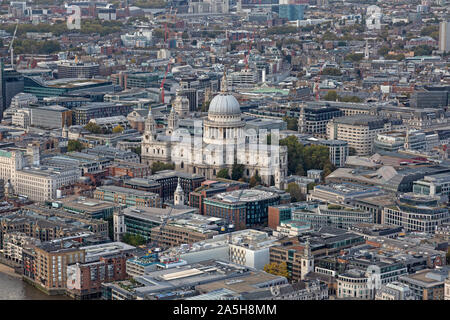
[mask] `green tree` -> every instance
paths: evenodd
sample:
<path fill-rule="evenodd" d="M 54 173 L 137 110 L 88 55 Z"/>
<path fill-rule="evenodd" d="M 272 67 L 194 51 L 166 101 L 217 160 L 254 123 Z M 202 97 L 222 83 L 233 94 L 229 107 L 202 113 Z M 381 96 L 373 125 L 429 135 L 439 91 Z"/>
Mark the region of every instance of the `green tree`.
<path fill-rule="evenodd" d="M 221 169 L 217 174 L 216 177 L 219 178 L 226 179 L 230 179 L 228 172 L 228 169 L 224 168 L 225 169 Z"/>
<path fill-rule="evenodd" d="M 284 116 L 283 119 L 286 123 L 287 121 L 287 129 L 290 130 L 297 131 L 298 129 L 298 122 L 296 118 Z"/>
<path fill-rule="evenodd" d="M 390 48 L 386 46 L 383 46 L 379 48 L 378 51 L 378 55 L 383 56 L 387 55 L 390 50 Z"/>
<path fill-rule="evenodd" d="M 202 104 L 201 108 L 201 112 L 208 112 L 209 108 L 209 107 L 211 100 L 207 101 L 204 101 Z"/>
<path fill-rule="evenodd" d="M 88 130 L 90 132 L 95 134 L 99 134 L 103 133 L 103 129 L 98 125 L 92 122 L 89 122 L 88 124 L 84 126 L 84 129 Z"/>
<path fill-rule="evenodd" d="M 70 152 L 75 151 L 79 151 L 83 150 L 83 146 L 80 141 L 74 140 L 69 140 L 68 143 L 67 151 Z"/>
<path fill-rule="evenodd" d="M 358 62 L 362 60 L 364 56 L 364 54 L 360 53 L 354 53 L 346 55 L 345 60 L 353 61 L 354 62 Z"/>
<path fill-rule="evenodd" d="M 422 45 L 415 47 L 413 51 L 414 51 L 414 56 L 424 56 L 431 55 L 433 50 L 433 48 L 427 45 Z"/>
<path fill-rule="evenodd" d="M 260 185 L 261 183 L 261 177 L 257 174 L 255 175 L 254 175 L 250 178 L 249 182 L 249 186 L 251 187 L 255 187 L 256 185 Z"/>
<path fill-rule="evenodd" d="M 292 182 L 288 184 L 286 191 L 290 194 L 291 198 L 291 202 L 297 202 L 306 200 L 304 195 L 301 191 L 299 185 L 294 182 Z"/>
<path fill-rule="evenodd" d="M 301 144 L 295 136 L 291 136 L 280 140 L 280 145 L 286 146 L 288 150 L 288 174 L 304 175 L 307 170 L 314 169 L 318 169 L 323 170 L 326 165 L 329 171 L 334 167 L 330 166 L 329 154 L 329 150 L 326 146 L 314 145 L 306 146 L 306 147 Z"/>
<path fill-rule="evenodd" d="M 232 167 L 231 179 L 236 181 L 242 178 L 244 173 L 245 166 L 243 164 L 239 164 L 235 163 Z"/>
<path fill-rule="evenodd" d="M 125 233 L 122 237 L 122 242 L 126 243 L 133 246 L 139 246 L 145 244 L 146 242 L 145 238 L 142 236 L 137 234 Z"/>
<path fill-rule="evenodd" d="M 158 161 L 153 163 L 152 162 L 151 169 L 152 173 L 156 173 L 163 170 L 173 170 L 175 169 L 175 165 L 170 163 L 165 163 Z"/>
<path fill-rule="evenodd" d="M 331 90 L 329 91 L 328 91 L 326 95 L 323 98 L 324 100 L 329 101 L 337 101 L 338 99 L 338 95 L 336 91 L 332 90 Z"/>
<path fill-rule="evenodd" d="M 336 68 L 328 67 L 327 67 L 322 70 L 322 75 L 339 76 L 343 75 L 342 74 L 340 70 Z"/>

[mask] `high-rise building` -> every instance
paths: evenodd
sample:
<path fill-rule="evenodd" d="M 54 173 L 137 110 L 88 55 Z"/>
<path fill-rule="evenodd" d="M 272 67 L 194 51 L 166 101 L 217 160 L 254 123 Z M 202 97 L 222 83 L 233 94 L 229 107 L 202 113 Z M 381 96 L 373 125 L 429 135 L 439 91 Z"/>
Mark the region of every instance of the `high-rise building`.
<path fill-rule="evenodd" d="M 295 3 L 294 1 L 286 0 L 281 0 L 279 6 L 279 17 L 282 18 L 286 19 L 290 21 L 303 20 L 304 18 L 305 5 L 303 4 Z"/>
<path fill-rule="evenodd" d="M 3 115 L 3 111 L 7 109 L 10 106 L 12 98 L 17 94 L 24 91 L 24 80 L 23 76 L 12 68 L 11 67 L 5 68 L 3 62 L 0 62 L 0 121 Z"/>
<path fill-rule="evenodd" d="M 450 50 L 450 22 L 446 21 L 444 21 L 440 23 L 439 30 L 439 50 L 445 52 L 449 52 Z"/>

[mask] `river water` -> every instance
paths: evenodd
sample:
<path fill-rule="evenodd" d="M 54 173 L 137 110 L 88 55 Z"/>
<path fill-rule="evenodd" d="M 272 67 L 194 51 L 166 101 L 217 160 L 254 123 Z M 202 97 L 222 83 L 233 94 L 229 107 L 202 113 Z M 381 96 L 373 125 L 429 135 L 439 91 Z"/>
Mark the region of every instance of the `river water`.
<path fill-rule="evenodd" d="M 21 278 L 19 277 L 0 272 L 0 300 L 70 300 L 70 298 L 66 296 L 50 296 L 42 292 L 30 285 L 21 280 Z"/>

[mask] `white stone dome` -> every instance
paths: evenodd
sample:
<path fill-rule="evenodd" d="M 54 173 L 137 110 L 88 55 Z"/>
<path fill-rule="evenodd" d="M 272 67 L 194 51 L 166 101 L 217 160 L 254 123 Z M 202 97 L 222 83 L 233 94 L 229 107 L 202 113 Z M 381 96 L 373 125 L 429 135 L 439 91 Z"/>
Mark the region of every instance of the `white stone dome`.
<path fill-rule="evenodd" d="M 240 115 L 241 113 L 239 102 L 237 100 L 233 95 L 221 93 L 215 96 L 211 101 L 209 107 L 208 114 L 213 115 Z"/>

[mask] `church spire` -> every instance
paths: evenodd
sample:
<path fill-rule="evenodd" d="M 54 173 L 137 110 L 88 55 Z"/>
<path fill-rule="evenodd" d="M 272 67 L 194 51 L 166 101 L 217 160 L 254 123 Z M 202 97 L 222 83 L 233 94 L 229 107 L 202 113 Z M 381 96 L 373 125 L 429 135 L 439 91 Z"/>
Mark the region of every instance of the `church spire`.
<path fill-rule="evenodd" d="M 178 184 L 174 194 L 174 205 L 184 205 L 185 199 L 185 195 L 183 190 L 181 186 L 181 180 L 182 179 L 178 178 Z"/>

